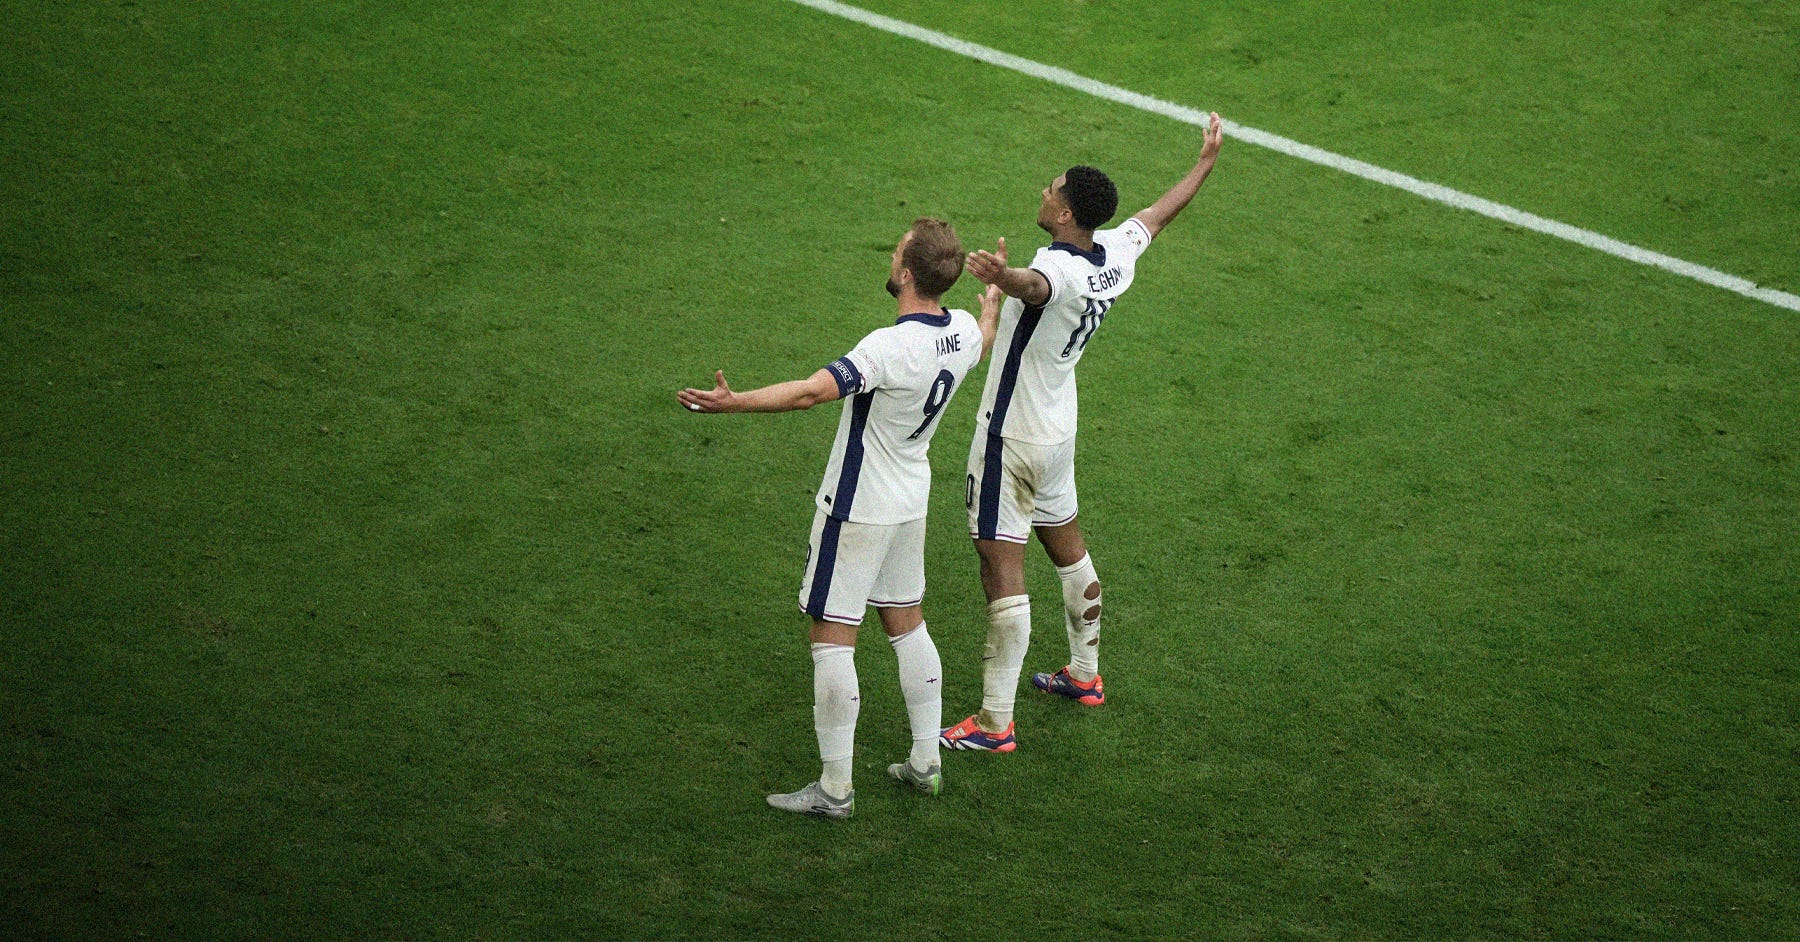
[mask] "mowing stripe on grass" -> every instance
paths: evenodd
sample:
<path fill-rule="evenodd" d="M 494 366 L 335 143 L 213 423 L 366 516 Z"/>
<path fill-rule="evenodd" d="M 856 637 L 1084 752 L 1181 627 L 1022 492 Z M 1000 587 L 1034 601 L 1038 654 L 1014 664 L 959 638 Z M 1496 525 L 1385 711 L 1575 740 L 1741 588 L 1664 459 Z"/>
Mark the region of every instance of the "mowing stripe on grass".
<path fill-rule="evenodd" d="M 1650 266 L 1784 308 L 1800 312 L 1800 296 L 1759 286 L 1747 279 L 1649 250 L 1589 231 L 1233 122 L 1224 121 L 1226 134 L 1246 142 L 1400 189 L 1431 200 L 1565 240 L 1644 265 Z M 1207 121 L 1207 113 L 1091 79 L 1074 73 L 831 0 L 792 0 L 792 2 L 1111 101 L 1203 127 Z"/>

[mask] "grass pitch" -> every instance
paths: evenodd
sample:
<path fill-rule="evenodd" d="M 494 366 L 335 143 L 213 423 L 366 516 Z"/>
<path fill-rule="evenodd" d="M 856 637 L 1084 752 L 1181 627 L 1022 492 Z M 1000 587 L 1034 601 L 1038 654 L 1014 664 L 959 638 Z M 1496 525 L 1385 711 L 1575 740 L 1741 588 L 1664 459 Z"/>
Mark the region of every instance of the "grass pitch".
<path fill-rule="evenodd" d="M 974 245 L 1001 235 L 1026 256 L 1038 188 L 1076 161 L 1108 168 L 1134 211 L 1191 164 L 1199 132 L 778 2 L 182 5 L 151 1 L 14 9 L 0 73 L 0 475 L 0 793 L 0 923 L 30 937 L 1017 937 L 1068 924 L 1108 937 L 1792 937 L 1800 934 L 1795 453 L 1800 319 L 1784 311 L 1230 142 L 1198 202 L 1159 241 L 1083 362 L 1082 514 L 1106 589 L 1106 708 L 1088 712 L 1023 694 L 1016 755 L 948 758 L 946 795 L 923 801 L 882 779 L 907 737 L 890 655 L 873 628 L 862 639 L 857 818 L 838 827 L 776 815 L 760 799 L 815 774 L 804 629 L 790 607 L 835 414 L 689 417 L 671 394 L 721 368 L 741 387 L 803 376 L 892 316 L 880 285 L 893 239 L 915 215 L 942 214 Z M 1792 4 L 1425 4 L 1358 12 L 1333 4 L 1012 3 L 970 19 L 963 4 L 879 2 L 867 7 L 1792 291 L 1800 289 L 1800 118 Z M 946 663 L 947 722 L 977 705 L 983 607 L 957 489 L 977 393 L 966 390 L 941 421 L 928 552 L 928 615 Z M 1037 630 L 1028 671 L 1062 663 L 1051 571 L 1033 556 Z"/>

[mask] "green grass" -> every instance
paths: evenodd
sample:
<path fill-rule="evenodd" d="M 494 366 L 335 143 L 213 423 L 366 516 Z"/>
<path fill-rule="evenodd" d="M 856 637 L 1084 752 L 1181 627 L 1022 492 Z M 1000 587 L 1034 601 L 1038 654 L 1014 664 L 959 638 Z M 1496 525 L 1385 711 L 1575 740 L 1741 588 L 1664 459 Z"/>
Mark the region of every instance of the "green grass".
<path fill-rule="evenodd" d="M 1107 708 L 1083 712 L 1024 696 L 1018 754 L 948 760 L 946 795 L 920 801 L 881 779 L 907 739 L 891 656 L 871 629 L 860 653 L 859 816 L 839 827 L 775 815 L 760 800 L 816 773 L 804 629 L 791 603 L 836 411 L 711 419 L 682 414 L 671 394 L 722 367 L 740 388 L 803 376 L 893 314 L 879 286 L 894 237 L 921 212 L 950 217 L 969 243 L 1033 247 L 1036 191 L 1070 162 L 1106 166 L 1135 210 L 1188 167 L 1198 132 L 773 0 L 673 4 L 172 4 L 14 5 L 0 75 L 0 476 L 0 868 L 0 924 L 34 937 L 1013 938 L 1074 924 L 1103 937 L 1778 938 L 1800 936 L 1800 645 L 1796 478 L 1800 319 L 1791 313 L 1229 141 L 1207 191 L 1143 261 L 1137 285 L 1089 349 L 1083 374 L 1082 514 L 1107 592 Z M 1798 10 L 1782 3 L 1424 4 L 1383 14 L 1328 4 L 1013 3 L 969 17 L 964 4 L 869 2 L 881 11 L 1782 288 L 1800 290 Z M 929 618 L 945 660 L 948 721 L 977 704 L 983 604 L 959 500 L 974 391 L 942 418 L 927 556 Z M 1061 663 L 1053 574 L 1032 556 L 1037 636 L 1028 670 Z"/>

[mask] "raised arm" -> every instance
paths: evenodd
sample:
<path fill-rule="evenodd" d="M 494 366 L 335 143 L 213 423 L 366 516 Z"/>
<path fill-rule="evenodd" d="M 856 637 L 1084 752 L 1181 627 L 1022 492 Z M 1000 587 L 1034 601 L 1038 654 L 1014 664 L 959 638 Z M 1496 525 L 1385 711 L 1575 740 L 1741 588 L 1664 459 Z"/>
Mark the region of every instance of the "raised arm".
<path fill-rule="evenodd" d="M 1048 280 L 1042 273 L 1030 268 L 1007 268 L 1004 242 L 1002 238 L 997 252 L 991 253 L 985 250 L 978 250 L 967 255 L 964 268 L 983 283 L 1000 289 L 1005 295 L 1017 298 L 1029 305 L 1041 305 L 1049 300 L 1051 289 Z"/>
<path fill-rule="evenodd" d="M 982 335 L 982 357 L 985 358 L 991 351 L 997 335 L 999 315 L 1005 295 L 1002 289 L 997 285 L 990 284 L 979 296 L 979 309 L 978 326 Z M 998 247 L 993 256 L 1001 267 L 1005 266 L 1007 255 L 1005 241 L 1002 236 L 998 241 Z"/>
<path fill-rule="evenodd" d="M 998 319 L 1005 295 L 997 286 L 988 286 L 979 297 L 980 309 L 981 313 L 977 321 L 982 335 L 982 358 L 987 357 L 995 343 L 998 327 Z"/>
<path fill-rule="evenodd" d="M 1222 126 L 1220 117 L 1213 111 L 1204 134 L 1203 145 L 1197 162 L 1187 174 L 1151 206 L 1134 215 L 1154 238 L 1190 203 L 1213 168 L 1222 142 Z"/>
<path fill-rule="evenodd" d="M 822 368 L 806 379 L 780 383 L 741 393 L 731 391 L 721 370 L 715 372 L 716 386 L 711 390 L 688 388 L 677 392 L 678 400 L 690 411 L 706 413 L 743 412 L 779 412 L 805 409 L 840 398 L 837 382 L 829 371 Z"/>

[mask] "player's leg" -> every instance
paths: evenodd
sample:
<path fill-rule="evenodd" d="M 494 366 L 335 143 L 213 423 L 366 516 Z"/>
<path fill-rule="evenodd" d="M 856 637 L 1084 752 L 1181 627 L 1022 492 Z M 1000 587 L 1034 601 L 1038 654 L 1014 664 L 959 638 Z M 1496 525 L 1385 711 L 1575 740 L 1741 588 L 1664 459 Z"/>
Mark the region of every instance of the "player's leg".
<path fill-rule="evenodd" d="M 870 534 L 865 527 L 826 516 L 821 512 L 815 515 L 806 569 L 799 595 L 800 608 L 812 619 L 810 635 L 815 687 L 814 722 L 822 768 L 820 780 L 794 793 L 768 796 L 769 803 L 776 808 L 837 818 L 848 817 L 853 809 L 852 769 L 855 727 L 861 706 L 854 658 L 856 631 L 866 607 L 875 568 L 870 563 Z"/>
<path fill-rule="evenodd" d="M 921 610 L 925 581 L 923 560 L 925 525 L 924 518 L 893 527 L 893 537 L 870 597 L 896 656 L 901 689 L 907 710 L 912 746 L 907 760 L 888 766 L 891 776 L 929 794 L 939 794 L 942 779 L 937 740 L 941 724 L 941 660 Z"/>
<path fill-rule="evenodd" d="M 828 796 L 835 799 L 848 798 L 852 792 L 852 769 L 855 729 L 860 709 L 859 685 L 854 661 L 855 627 L 832 622 L 815 621 L 811 632 L 815 695 L 814 718 L 822 766 L 819 784 Z"/>
<path fill-rule="evenodd" d="M 1087 682 L 1098 670 L 1099 627 L 1102 610 L 1102 588 L 1092 557 L 1088 552 L 1076 518 L 1056 526 L 1038 526 L 1035 531 L 1057 571 L 1061 585 L 1066 625 L 1070 641 L 1071 669 L 1077 680 Z"/>
<path fill-rule="evenodd" d="M 1096 706 L 1105 702 L 1104 689 L 1098 666 L 1098 652 L 1102 603 L 1102 587 L 1090 555 L 1086 551 L 1076 520 L 1054 527 L 1039 527 L 1036 532 L 1056 567 L 1061 586 L 1070 655 L 1068 665 L 1053 674 L 1035 673 L 1031 682 L 1040 689 L 1065 696 L 1085 705 Z"/>
<path fill-rule="evenodd" d="M 941 658 L 919 607 L 908 608 L 877 608 L 896 657 L 901 688 L 907 711 L 912 745 L 907 760 L 889 765 L 888 770 L 892 777 L 930 795 L 938 795 L 942 786 L 942 771 L 938 753 L 942 714 Z"/>
<path fill-rule="evenodd" d="M 792 793 L 767 795 L 768 804 L 778 809 L 831 818 L 848 818 L 854 811 L 854 794 L 851 775 L 854 749 L 854 731 L 861 703 L 854 661 L 855 626 L 815 619 L 810 633 L 812 658 L 814 665 L 814 727 L 823 769 L 819 779 Z"/>
<path fill-rule="evenodd" d="M 1011 730 L 1018 683 L 1029 642 L 1030 628 L 1030 601 L 1024 585 L 1024 545 L 1003 540 L 977 540 L 976 545 L 988 598 L 988 631 L 983 654 L 983 697 L 977 725 L 990 732 L 1005 734 Z"/>
<path fill-rule="evenodd" d="M 1090 706 L 1105 702 L 1098 671 L 1099 635 L 1102 606 L 1101 585 L 1080 528 L 1073 465 L 1074 443 L 1072 439 L 1046 454 L 1033 528 L 1059 575 L 1070 654 L 1068 665 L 1054 674 L 1034 674 L 1033 685 Z"/>
<path fill-rule="evenodd" d="M 980 573 L 985 595 L 990 603 L 1027 594 L 1024 571 L 1025 548 L 1023 541 L 991 540 L 977 539 L 973 541 L 978 556 Z"/>
<path fill-rule="evenodd" d="M 1024 578 L 1024 544 L 1028 538 L 1033 474 L 1011 442 L 979 435 L 971 454 L 967 497 L 971 534 L 980 562 L 981 577 L 988 601 L 988 628 L 983 656 L 983 698 L 980 712 L 944 732 L 940 742 L 948 748 L 982 751 L 1010 751 L 1017 745 L 1013 728 L 1013 708 L 1030 632 L 1030 605 Z"/>

